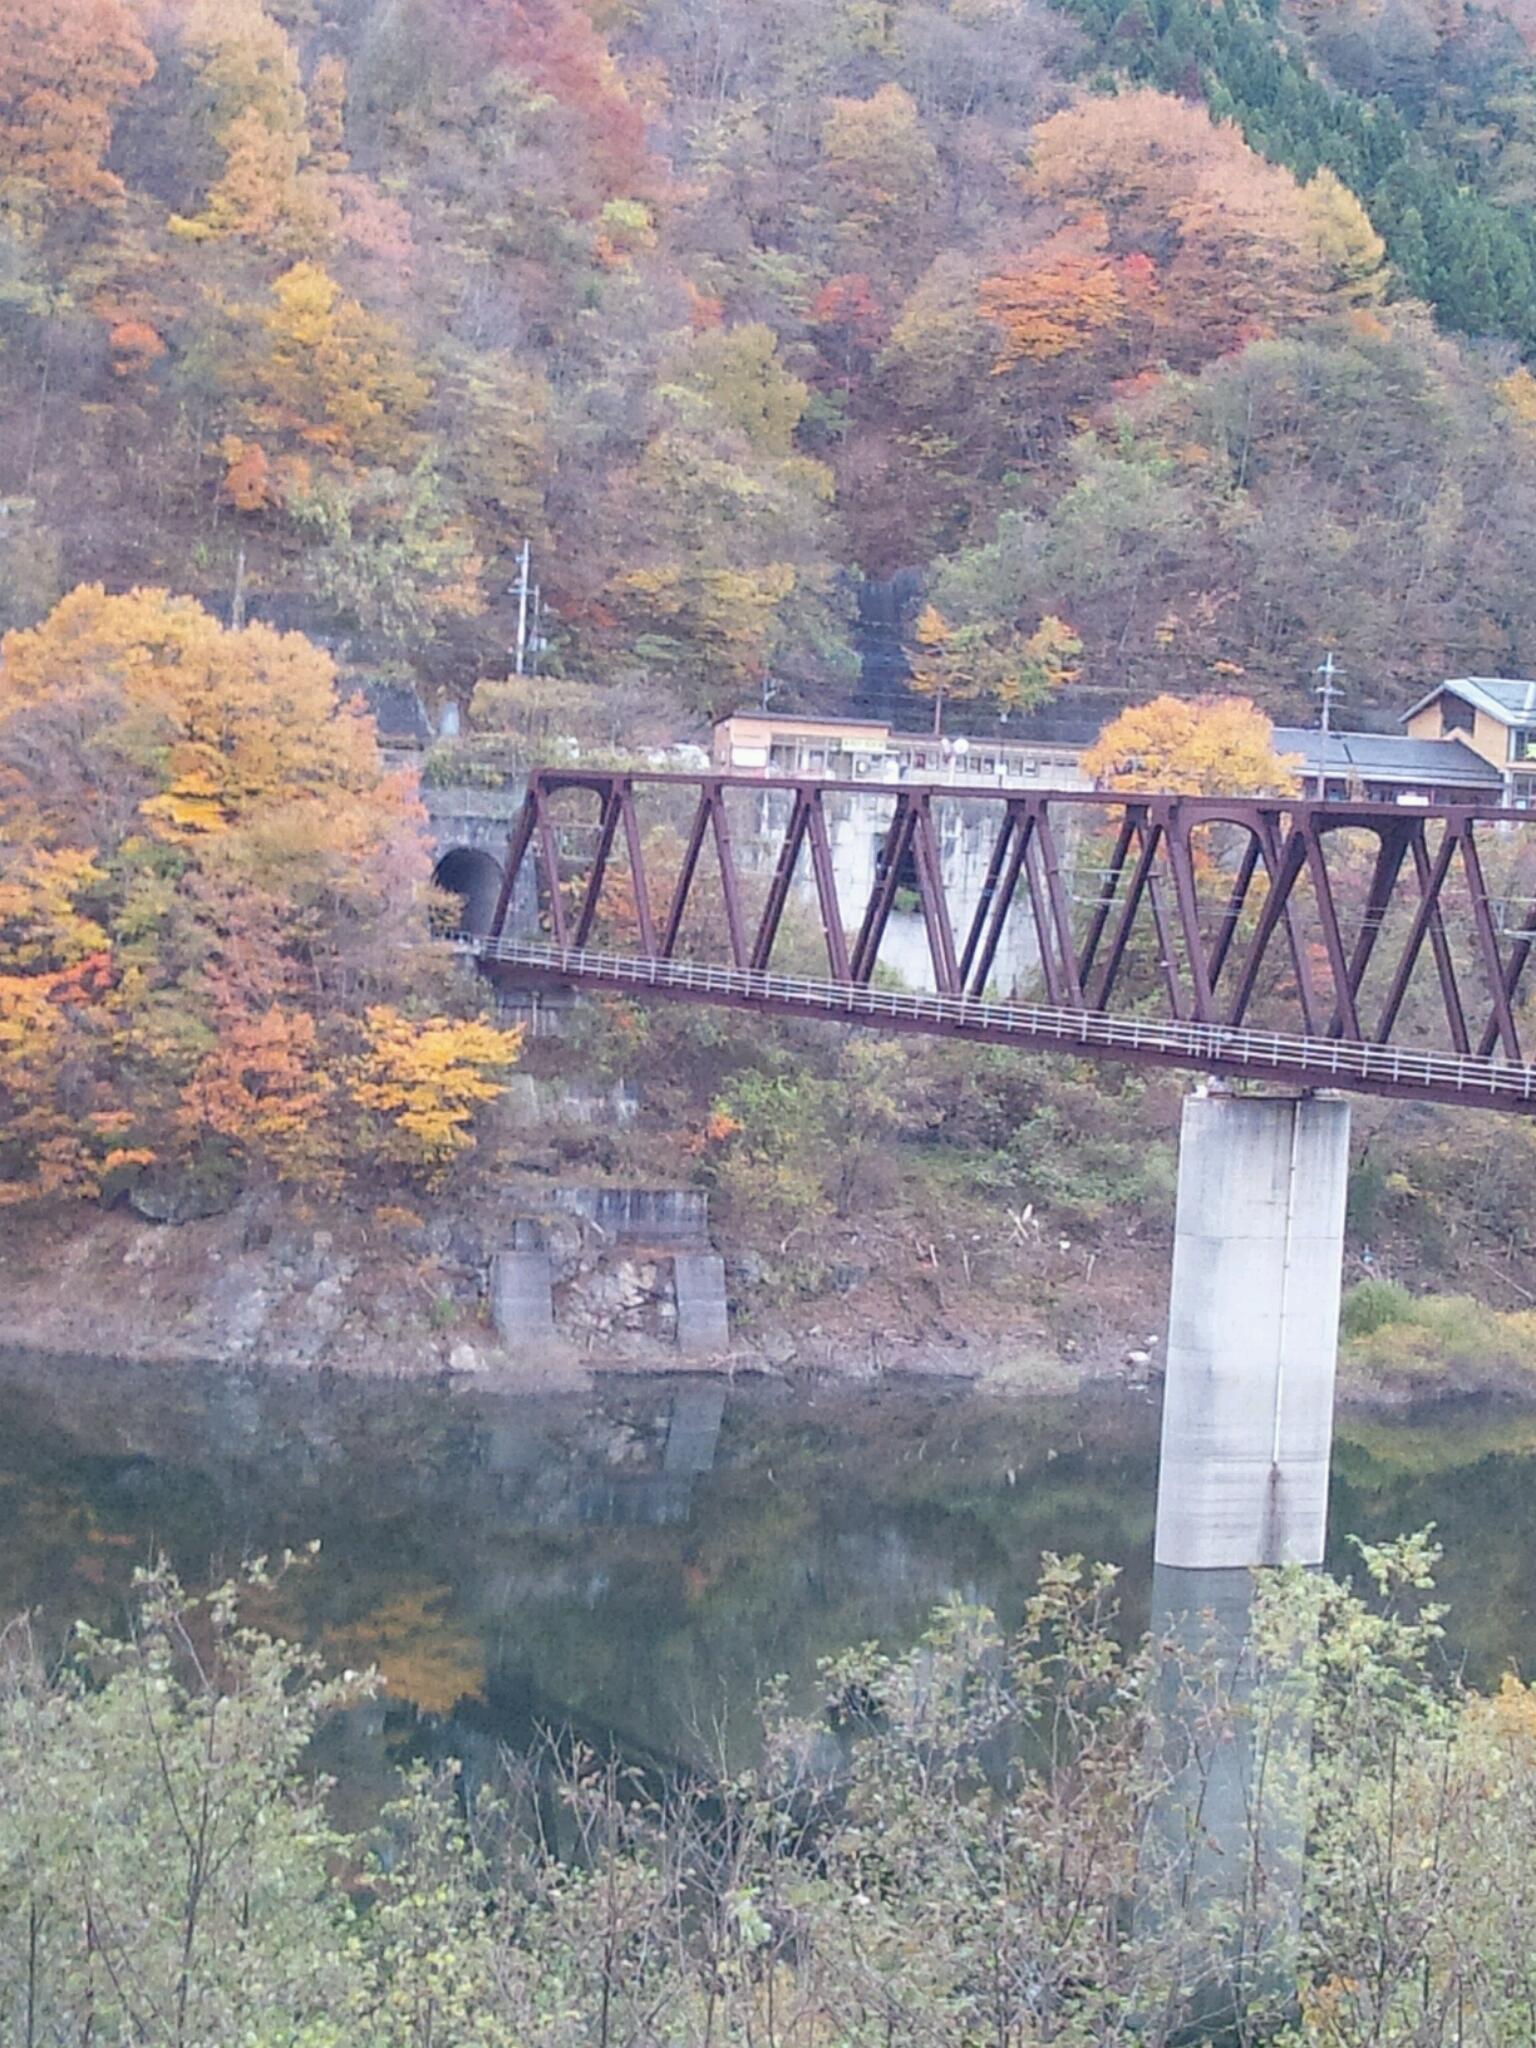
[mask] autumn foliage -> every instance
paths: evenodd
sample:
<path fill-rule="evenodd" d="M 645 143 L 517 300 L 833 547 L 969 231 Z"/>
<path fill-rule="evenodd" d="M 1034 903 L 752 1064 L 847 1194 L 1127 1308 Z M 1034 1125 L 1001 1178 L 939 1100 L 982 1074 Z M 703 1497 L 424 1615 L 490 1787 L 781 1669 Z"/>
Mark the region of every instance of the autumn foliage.
<path fill-rule="evenodd" d="M 1128 709 L 1107 724 L 1081 761 L 1084 769 L 1099 786 L 1110 789 L 1151 790 L 1198 795 L 1284 795 L 1296 793 L 1296 757 L 1279 755 L 1274 746 L 1272 722 L 1246 697 L 1178 699 L 1166 695 Z"/>
<path fill-rule="evenodd" d="M 1399 0 L 1391 7 L 1191 0 L 792 0 L 347 0 L 12 0 L 0 10 L 0 628 L 33 626 L 76 581 L 185 590 L 219 617 L 277 619 L 468 712 L 476 684 L 506 672 L 523 542 L 532 546 L 547 670 L 650 694 L 679 724 L 764 697 L 804 711 L 858 711 L 861 685 L 908 666 L 923 600 L 947 621 L 945 693 L 1008 710 L 1047 673 L 1025 645 L 1049 620 L 1068 622 L 1089 683 L 1188 694 L 1224 677 L 1297 717 L 1321 633 L 1379 712 L 1412 696 L 1437 665 L 1528 673 L 1536 612 L 1523 542 L 1536 475 L 1523 360 L 1536 358 L 1536 237 L 1530 201 L 1536 79 L 1510 13 Z"/>
<path fill-rule="evenodd" d="M 38 629 L 7 635 L 0 659 L 0 1200 L 98 1192 L 126 1171 L 187 1169 L 212 1157 L 311 1186 L 333 1186 L 361 1159 L 432 1176 L 467 1145 L 469 1118 L 517 1054 L 518 1034 L 434 1011 L 431 955 L 423 948 L 426 863 L 417 804 L 408 782 L 382 765 L 370 719 L 338 695 L 331 659 L 303 638 L 255 626 L 229 632 L 192 601 L 145 589 L 114 598 L 97 587 L 75 590 Z"/>
<path fill-rule="evenodd" d="M 1126 302 L 1118 265 L 1107 253 L 1108 230 L 1105 216 L 1094 209 L 1068 228 L 1058 231 L 1019 268 L 983 281 L 979 294 L 980 309 L 1003 333 L 996 369 L 999 374 L 1022 362 L 1042 363 L 1086 346 L 1120 319 Z"/>
<path fill-rule="evenodd" d="M 122 180 L 104 165 L 117 106 L 154 73 L 154 59 L 125 0 L 8 0 L 0 13 L 0 178 L 8 187 L 9 208 L 25 220 L 42 221 L 56 208 L 109 205 L 122 197 Z"/>

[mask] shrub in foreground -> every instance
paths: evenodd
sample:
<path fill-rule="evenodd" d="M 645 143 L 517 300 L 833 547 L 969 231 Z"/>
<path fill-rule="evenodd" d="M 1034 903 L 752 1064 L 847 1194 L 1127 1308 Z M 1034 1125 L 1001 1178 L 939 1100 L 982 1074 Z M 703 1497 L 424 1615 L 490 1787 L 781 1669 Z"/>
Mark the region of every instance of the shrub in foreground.
<path fill-rule="evenodd" d="M 311 1658 L 241 1626 L 233 1590 L 189 1600 L 164 1571 L 145 1578 L 135 1630 L 122 1641 L 79 1630 L 62 1669 L 43 1671 L 21 1626 L 9 1632 L 0 1715 L 0 2035 L 9 2040 L 437 2048 L 677 2043 L 823 2048 L 1160 2042 L 1216 2037 L 1196 2018 L 1222 1991 L 1230 2039 L 1355 2043 L 1528 2042 L 1536 2031 L 1527 1949 L 1536 1874 L 1536 1696 L 1512 1679 L 1490 1699 L 1439 1669 L 1440 1617 L 1426 1599 L 1434 1552 L 1418 1539 L 1363 1553 L 1369 1587 L 1280 1573 L 1258 1588 L 1248 1645 L 1234 1665 L 1212 1640 L 1119 1647 L 1112 1571 L 1050 1558 L 1016 1635 L 976 1609 L 948 1606 L 908 1656 L 861 1649 L 825 1667 L 817 1711 L 798 1716 L 775 1696 L 757 1769 L 651 1792 L 592 1757 L 509 1765 L 501 1795 L 466 1806 L 453 1772 L 413 1776 L 371 1840 L 341 1835 L 304 1764 L 313 1729 L 370 1681 L 325 1678 Z M 1285 1850 L 1306 1835 L 1305 1893 Z"/>

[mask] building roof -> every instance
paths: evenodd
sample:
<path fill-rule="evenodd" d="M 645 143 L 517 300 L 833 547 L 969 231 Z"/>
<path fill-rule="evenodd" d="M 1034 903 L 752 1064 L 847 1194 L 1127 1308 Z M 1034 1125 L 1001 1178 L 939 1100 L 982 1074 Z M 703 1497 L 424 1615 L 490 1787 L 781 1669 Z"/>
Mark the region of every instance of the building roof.
<path fill-rule="evenodd" d="M 432 739 L 432 729 L 419 696 L 411 685 L 384 679 L 370 678 L 341 682 L 339 691 L 344 695 L 354 690 L 375 720 L 380 742 L 385 745 L 425 745 Z"/>
<path fill-rule="evenodd" d="M 1465 677 L 1448 679 L 1438 684 L 1410 707 L 1404 716 L 1411 719 L 1447 690 L 1505 725 L 1536 728 L 1536 681 L 1508 678 Z"/>
<path fill-rule="evenodd" d="M 1326 773 L 1356 779 L 1362 782 L 1414 782 L 1437 786 L 1502 788 L 1502 772 L 1458 739 L 1416 739 L 1398 735 L 1333 731 L 1326 736 L 1316 729 L 1276 728 L 1272 740 L 1278 753 L 1300 755 L 1305 773 Z"/>
<path fill-rule="evenodd" d="M 1011 749 L 1018 752 L 1079 751 L 1097 737 L 1100 721 L 1095 718 L 1057 721 L 1055 726 L 1021 718 L 987 734 L 948 732 L 936 737 L 929 726 L 898 728 L 882 721 L 744 709 L 714 721 L 716 734 L 738 725 L 772 728 L 773 733 L 793 738 L 849 736 L 885 751 L 915 748 L 954 750 L 959 744 L 970 751 Z"/>
<path fill-rule="evenodd" d="M 792 711 L 781 712 L 745 707 L 714 720 L 714 731 L 740 723 L 763 724 L 794 731 L 847 731 L 883 735 L 889 733 L 890 727 L 886 721 L 846 717 L 833 714 L 803 713 Z"/>

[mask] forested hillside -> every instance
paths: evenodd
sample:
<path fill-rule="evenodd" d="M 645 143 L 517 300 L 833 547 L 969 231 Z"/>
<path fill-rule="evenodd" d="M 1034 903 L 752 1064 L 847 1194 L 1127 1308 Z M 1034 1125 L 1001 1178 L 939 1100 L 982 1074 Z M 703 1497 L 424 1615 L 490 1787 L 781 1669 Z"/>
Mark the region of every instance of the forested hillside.
<path fill-rule="evenodd" d="M 1536 19 L 1521 0 L 1488 12 L 1445 0 L 1306 0 L 1294 15 L 1246 0 L 781 0 L 9 0 L 0 19 L 0 626 L 29 626 L 78 583 L 167 586 L 218 613 L 304 628 L 374 675 L 395 669 L 459 699 L 509 666 L 517 550 L 531 540 L 555 670 L 600 685 L 642 677 L 693 716 L 756 698 L 768 673 L 809 704 L 853 702 L 859 589 L 900 573 L 971 690 L 1023 699 L 1071 674 L 1126 695 L 1233 685 L 1294 713 L 1321 648 L 1336 648 L 1363 706 L 1389 706 L 1439 670 L 1522 672 L 1536 657 L 1536 590 L 1526 559 L 1536 497 L 1536 229 Z"/>

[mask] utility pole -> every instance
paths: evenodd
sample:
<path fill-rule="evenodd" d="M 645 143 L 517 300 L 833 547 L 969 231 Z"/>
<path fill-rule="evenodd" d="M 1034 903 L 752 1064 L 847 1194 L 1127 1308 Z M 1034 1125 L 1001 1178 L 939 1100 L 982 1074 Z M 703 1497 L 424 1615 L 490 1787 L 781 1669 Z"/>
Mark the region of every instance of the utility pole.
<path fill-rule="evenodd" d="M 1314 693 L 1320 700 L 1320 731 L 1322 735 L 1322 746 L 1320 751 L 1318 795 L 1326 795 L 1328 765 L 1329 739 L 1332 729 L 1332 711 L 1335 697 L 1342 694 L 1342 681 L 1343 671 L 1337 668 L 1331 648 L 1315 672 L 1322 680 L 1315 686 Z"/>
<path fill-rule="evenodd" d="M 517 589 L 518 599 L 518 618 L 515 654 L 515 675 L 524 676 L 527 651 L 531 561 L 531 543 L 525 538 L 520 551 Z"/>
<path fill-rule="evenodd" d="M 539 659 L 544 645 L 542 587 L 536 583 L 532 591 L 532 615 L 528 654 L 530 672 L 537 677 L 539 671 Z"/>
<path fill-rule="evenodd" d="M 230 627 L 236 631 L 245 626 L 246 546 L 243 535 L 239 541 L 230 613 Z"/>

